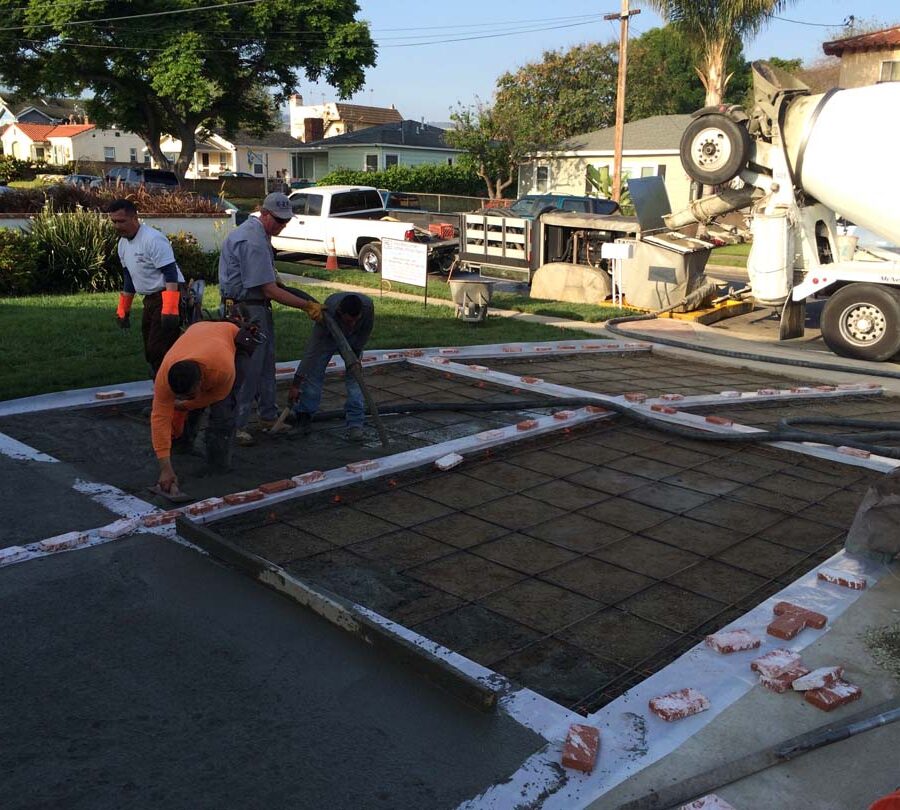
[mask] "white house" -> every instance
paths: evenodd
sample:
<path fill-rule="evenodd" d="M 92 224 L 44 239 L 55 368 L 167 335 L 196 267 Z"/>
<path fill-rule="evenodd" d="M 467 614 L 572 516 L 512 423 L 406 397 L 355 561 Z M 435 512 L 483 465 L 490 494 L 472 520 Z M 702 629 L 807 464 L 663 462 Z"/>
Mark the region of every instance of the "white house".
<path fill-rule="evenodd" d="M 592 193 L 593 189 L 587 179 L 587 166 L 593 166 L 604 177 L 613 175 L 614 149 L 614 127 L 609 127 L 566 139 L 556 149 L 537 152 L 533 158 L 520 165 L 518 181 L 518 195 L 552 193 L 583 195 Z M 678 210 L 690 201 L 690 179 L 681 165 L 679 148 L 681 136 L 691 119 L 690 115 L 660 115 L 625 123 L 622 168 L 624 177 L 643 177 L 656 175 L 663 176 L 672 210 Z"/>
<path fill-rule="evenodd" d="M 401 114 L 393 105 L 389 108 L 353 104 L 341 102 L 329 102 L 317 105 L 304 105 L 302 96 L 295 94 L 290 97 L 289 108 L 290 134 L 303 142 L 314 142 L 322 139 L 355 132 L 369 127 L 386 124 L 397 124 L 403 120 Z"/>
<path fill-rule="evenodd" d="M 61 165 L 70 161 L 81 162 L 143 162 L 144 142 L 135 134 L 115 129 L 99 129 L 92 124 L 39 124 L 18 121 L 8 124 L 0 137 L 4 154 L 20 159 L 33 161 L 40 160 Z"/>
<path fill-rule="evenodd" d="M 286 178 L 291 175 L 292 157 L 301 143 L 286 132 L 272 132 L 260 137 L 239 130 L 230 141 L 219 134 L 210 134 L 201 139 L 199 130 L 193 158 L 185 174 L 185 178 L 216 178 L 223 172 L 248 172 L 261 178 Z M 161 140 L 161 151 L 172 160 L 176 160 L 181 151 L 181 140 L 167 136 Z"/>

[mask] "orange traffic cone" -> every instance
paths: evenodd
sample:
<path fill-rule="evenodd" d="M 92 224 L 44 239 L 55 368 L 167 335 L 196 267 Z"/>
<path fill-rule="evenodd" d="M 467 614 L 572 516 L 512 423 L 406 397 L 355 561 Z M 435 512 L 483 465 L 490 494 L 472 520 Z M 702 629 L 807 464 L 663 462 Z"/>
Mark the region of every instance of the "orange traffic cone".
<path fill-rule="evenodd" d="M 330 246 L 327 251 L 327 258 L 325 268 L 328 271 L 336 271 L 339 269 L 334 237 L 333 239 L 332 237 Z"/>

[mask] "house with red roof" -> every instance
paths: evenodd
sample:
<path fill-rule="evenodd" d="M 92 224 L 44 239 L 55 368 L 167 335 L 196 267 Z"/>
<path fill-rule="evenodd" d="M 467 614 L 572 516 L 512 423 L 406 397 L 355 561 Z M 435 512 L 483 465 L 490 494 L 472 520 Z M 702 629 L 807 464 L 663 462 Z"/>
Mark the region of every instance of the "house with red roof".
<path fill-rule="evenodd" d="M 823 43 L 823 50 L 826 55 L 840 58 L 841 62 L 839 86 L 845 88 L 865 86 L 888 81 L 900 81 L 900 25 L 888 28 Z"/>
<path fill-rule="evenodd" d="M 50 124 L 15 121 L 7 125 L 0 136 L 3 154 L 27 161 L 40 161 L 60 165 L 73 161 L 77 163 L 143 163 L 145 159 L 145 145 L 141 138 L 135 134 L 117 129 L 101 129 L 92 124 Z"/>

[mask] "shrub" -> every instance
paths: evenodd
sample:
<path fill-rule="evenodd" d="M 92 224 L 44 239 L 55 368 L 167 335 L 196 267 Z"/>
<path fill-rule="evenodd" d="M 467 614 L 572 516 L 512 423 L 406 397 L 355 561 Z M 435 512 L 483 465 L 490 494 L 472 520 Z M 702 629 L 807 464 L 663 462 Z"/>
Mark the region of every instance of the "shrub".
<path fill-rule="evenodd" d="M 395 166 L 380 172 L 366 172 L 347 169 L 338 169 L 330 173 L 317 182 L 318 185 L 357 185 L 372 186 L 397 191 L 481 197 L 484 191 L 482 180 L 471 170 L 457 165 L 451 166 L 440 164 L 425 164 L 414 167 L 404 166 Z"/>
<path fill-rule="evenodd" d="M 142 214 L 216 213 L 221 211 L 216 201 L 201 197 L 182 189 L 171 191 L 149 191 L 143 188 L 133 189 L 120 189 L 113 187 L 90 189 L 61 184 L 57 184 L 38 189 L 24 189 L 0 195 L 0 213 L 11 213 L 34 214 L 42 211 L 48 203 L 57 212 L 71 212 L 82 209 L 93 211 L 104 211 L 113 200 L 123 197 L 132 200 Z"/>
<path fill-rule="evenodd" d="M 39 266 L 33 237 L 27 231 L 11 228 L 0 229 L 0 296 L 14 296 L 25 295 L 38 291 L 39 273 Z"/>
<path fill-rule="evenodd" d="M 9 156 L 5 155 L 0 157 L 0 179 L 8 182 L 18 180 L 30 179 L 31 175 L 28 162 Z"/>
<path fill-rule="evenodd" d="M 79 209 L 66 213 L 56 213 L 49 204 L 30 222 L 29 233 L 36 247 L 41 292 L 111 291 L 120 288 L 122 276 L 117 257 L 118 236 L 108 219 L 94 211 Z"/>
<path fill-rule="evenodd" d="M 219 253 L 203 251 L 194 235 L 183 231 L 168 235 L 177 262 L 186 280 L 202 279 L 209 283 L 218 283 L 218 265 Z"/>

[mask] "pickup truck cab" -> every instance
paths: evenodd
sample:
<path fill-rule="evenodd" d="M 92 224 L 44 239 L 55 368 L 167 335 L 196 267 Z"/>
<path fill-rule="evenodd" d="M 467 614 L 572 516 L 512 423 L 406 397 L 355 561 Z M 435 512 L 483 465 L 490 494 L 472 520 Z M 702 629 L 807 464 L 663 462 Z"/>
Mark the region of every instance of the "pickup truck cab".
<path fill-rule="evenodd" d="M 428 244 L 428 258 L 440 264 L 454 254 L 459 240 L 442 240 L 427 231 L 404 222 L 389 219 L 381 197 L 376 188 L 356 186 L 319 186 L 293 192 L 290 197 L 293 213 L 292 218 L 279 235 L 272 237 L 272 245 L 277 250 L 325 256 L 333 249 L 338 258 L 355 259 L 363 271 L 374 273 L 381 272 L 381 240 L 387 238 Z"/>

